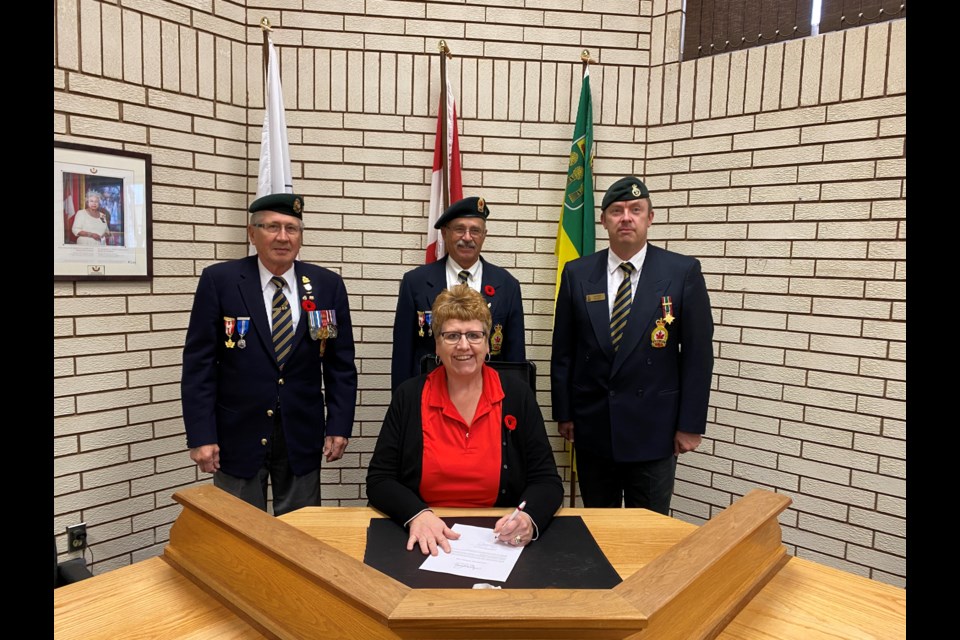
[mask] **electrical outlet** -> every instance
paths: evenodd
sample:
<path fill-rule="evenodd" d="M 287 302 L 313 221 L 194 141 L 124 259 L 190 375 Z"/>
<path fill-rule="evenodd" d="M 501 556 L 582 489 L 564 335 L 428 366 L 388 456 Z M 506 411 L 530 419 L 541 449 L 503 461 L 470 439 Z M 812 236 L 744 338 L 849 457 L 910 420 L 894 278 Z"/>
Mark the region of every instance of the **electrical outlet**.
<path fill-rule="evenodd" d="M 85 522 L 66 527 L 68 538 L 68 551 L 81 551 L 85 549 L 87 545 L 87 531 Z"/>

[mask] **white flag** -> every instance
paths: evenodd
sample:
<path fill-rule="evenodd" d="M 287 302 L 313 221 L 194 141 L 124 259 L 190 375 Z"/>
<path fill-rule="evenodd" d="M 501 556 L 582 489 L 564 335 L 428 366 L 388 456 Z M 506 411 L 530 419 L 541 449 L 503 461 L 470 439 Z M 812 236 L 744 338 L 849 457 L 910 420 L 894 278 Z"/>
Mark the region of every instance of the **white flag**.
<path fill-rule="evenodd" d="M 268 39 L 268 63 L 265 102 L 266 107 L 262 132 L 257 197 L 279 193 L 293 193 L 291 169 L 282 92 L 281 89 L 279 63 L 272 40 Z"/>

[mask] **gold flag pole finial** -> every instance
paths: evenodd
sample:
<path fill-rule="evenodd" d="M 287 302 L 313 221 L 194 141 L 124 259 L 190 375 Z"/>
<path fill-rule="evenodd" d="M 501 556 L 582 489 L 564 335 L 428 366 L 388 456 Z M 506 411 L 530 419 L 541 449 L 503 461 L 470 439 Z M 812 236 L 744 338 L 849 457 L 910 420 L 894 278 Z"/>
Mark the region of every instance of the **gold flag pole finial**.
<path fill-rule="evenodd" d="M 581 61 L 585 64 L 596 64 L 596 61 L 593 60 L 588 49 L 582 49 L 580 57 Z"/>
<path fill-rule="evenodd" d="M 448 58 L 452 58 L 452 54 L 445 40 L 441 39 L 438 43 L 438 50 Z"/>
<path fill-rule="evenodd" d="M 260 22 L 260 26 L 262 30 L 266 32 L 268 31 L 272 31 L 272 27 L 270 22 L 267 17 L 262 17 Z"/>

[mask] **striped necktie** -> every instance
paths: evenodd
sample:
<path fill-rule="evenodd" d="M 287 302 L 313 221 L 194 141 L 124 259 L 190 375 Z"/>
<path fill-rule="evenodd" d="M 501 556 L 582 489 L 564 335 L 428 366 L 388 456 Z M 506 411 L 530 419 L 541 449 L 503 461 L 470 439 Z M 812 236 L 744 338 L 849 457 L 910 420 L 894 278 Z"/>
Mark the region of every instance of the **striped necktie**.
<path fill-rule="evenodd" d="M 465 270 L 461 270 L 458 274 L 458 279 L 460 284 L 467 284 L 470 275 L 469 271 Z"/>
<path fill-rule="evenodd" d="M 292 341 L 294 333 L 291 308 L 283 291 L 285 280 L 279 277 L 273 277 L 270 282 L 277 287 L 272 300 L 272 338 L 278 365 L 282 368 L 292 349 Z"/>
<path fill-rule="evenodd" d="M 623 331 L 626 325 L 631 305 L 631 276 L 636 269 L 630 262 L 623 262 L 618 266 L 624 273 L 624 277 L 619 286 L 616 295 L 611 315 L 610 326 L 610 333 L 615 352 L 619 349 L 619 344 L 623 336 Z"/>

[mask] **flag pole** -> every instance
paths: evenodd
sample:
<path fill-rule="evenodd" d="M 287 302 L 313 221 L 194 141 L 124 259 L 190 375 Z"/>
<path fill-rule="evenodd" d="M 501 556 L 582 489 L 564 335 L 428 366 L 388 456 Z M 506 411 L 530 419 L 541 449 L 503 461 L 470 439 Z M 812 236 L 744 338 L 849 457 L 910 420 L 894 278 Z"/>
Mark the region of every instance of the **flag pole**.
<path fill-rule="evenodd" d="M 262 44 L 263 54 L 263 65 L 264 87 L 266 89 L 266 79 L 268 70 L 269 46 L 269 34 L 272 30 L 271 23 L 267 17 L 261 17 L 260 26 L 262 30 L 262 34 L 263 40 Z"/>
<path fill-rule="evenodd" d="M 438 43 L 438 48 L 440 52 L 440 73 L 441 77 L 440 98 L 440 103 L 443 113 L 438 115 L 441 125 L 441 140 L 443 145 L 442 162 L 442 179 L 443 209 L 446 210 L 450 205 L 447 148 L 447 116 L 446 112 L 447 108 L 447 85 L 446 62 L 447 58 L 453 58 L 446 41 L 441 39 Z"/>
<path fill-rule="evenodd" d="M 582 64 L 582 72 L 586 72 L 588 64 L 597 64 L 591 57 L 588 49 L 583 49 L 580 56 Z"/>
<path fill-rule="evenodd" d="M 576 476 L 575 449 L 571 443 L 570 456 L 570 500 L 569 504 L 572 509 L 576 506 L 576 485 L 577 487 Z M 597 64 L 591 57 L 588 49 L 582 49 L 580 57 L 582 64 L 582 75 L 580 80 L 586 72 L 589 64 Z M 593 188 L 592 184 L 587 186 L 585 183 L 584 188 Z M 587 162 L 590 162 L 588 155 Z M 591 151 L 587 149 L 587 154 Z"/>

